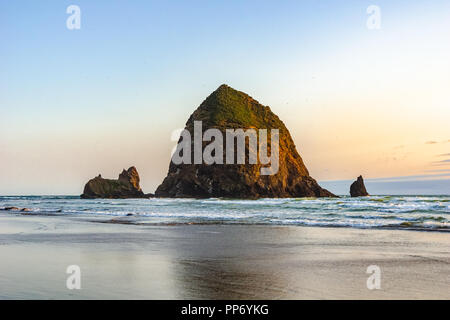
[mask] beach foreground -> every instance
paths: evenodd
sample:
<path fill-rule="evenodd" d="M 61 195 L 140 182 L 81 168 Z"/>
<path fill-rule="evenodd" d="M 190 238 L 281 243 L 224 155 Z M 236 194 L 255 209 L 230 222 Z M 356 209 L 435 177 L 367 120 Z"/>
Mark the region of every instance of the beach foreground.
<path fill-rule="evenodd" d="M 110 223 L 112 220 L 93 220 L 56 216 L 28 216 L 0 213 L 0 299 L 450 299 L 450 238 L 448 233 L 395 230 L 367 230 L 361 229 L 258 225 L 169 225 L 153 226 Z M 81 269 L 81 290 L 69 290 L 66 286 L 66 267 L 77 264 Z M 381 290 L 368 290 L 366 283 L 369 275 L 365 272 L 370 264 L 381 268 Z"/>

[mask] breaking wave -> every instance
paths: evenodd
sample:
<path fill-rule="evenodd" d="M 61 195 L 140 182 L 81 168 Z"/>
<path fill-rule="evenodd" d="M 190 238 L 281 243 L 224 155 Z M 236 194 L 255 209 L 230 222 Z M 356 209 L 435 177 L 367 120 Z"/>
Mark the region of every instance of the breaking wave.
<path fill-rule="evenodd" d="M 189 199 L 110 199 L 84 200 L 74 196 L 2 196 L 0 200 L 0 214 L 53 215 L 66 215 L 71 217 L 94 218 L 98 220 L 103 218 L 112 219 L 116 222 L 143 224 L 257 224 L 312 226 L 328 227 L 380 228 L 409 229 L 435 231 L 450 231 L 450 196 L 374 196 L 358 198 L 343 197 L 339 198 L 304 198 L 243 200 L 214 198 L 201 200 Z M 8 207 L 19 208 L 13 210 Z M 24 208 L 28 210 L 19 211 Z"/>

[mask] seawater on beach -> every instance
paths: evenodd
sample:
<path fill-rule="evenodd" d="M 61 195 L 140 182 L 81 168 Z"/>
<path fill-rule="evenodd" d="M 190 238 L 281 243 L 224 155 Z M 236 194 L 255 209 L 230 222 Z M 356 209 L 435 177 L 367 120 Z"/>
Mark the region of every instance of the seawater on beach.
<path fill-rule="evenodd" d="M 450 231 L 450 196 L 421 196 L 376 196 L 357 198 L 344 197 L 338 198 L 316 198 L 240 200 L 232 199 L 165 199 L 161 198 L 141 199 L 105 199 L 83 200 L 76 196 L 0 196 L 0 213 L 31 215 L 58 215 L 75 218 L 117 223 L 156 225 L 173 224 L 215 224 L 276 225 L 331 227 L 410 229 L 428 231 Z M 12 210 L 4 211 L 8 207 L 26 208 L 27 211 Z"/>

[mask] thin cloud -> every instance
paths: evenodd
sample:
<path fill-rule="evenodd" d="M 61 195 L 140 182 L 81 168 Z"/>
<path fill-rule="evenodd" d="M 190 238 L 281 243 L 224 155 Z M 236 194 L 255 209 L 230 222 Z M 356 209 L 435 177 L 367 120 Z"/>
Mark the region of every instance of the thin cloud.
<path fill-rule="evenodd" d="M 373 178 L 366 178 L 365 181 L 373 183 L 382 182 L 404 182 L 422 181 L 429 180 L 427 181 L 433 180 L 450 179 L 450 169 L 446 169 L 442 171 L 444 173 L 421 174 L 420 175 L 398 176 L 389 177 Z M 337 183 L 341 182 L 350 183 L 354 181 L 354 179 L 349 180 L 324 180 L 319 182 L 332 182 Z"/>
<path fill-rule="evenodd" d="M 443 162 L 445 163 L 439 162 L 435 163 L 432 163 L 431 166 L 447 166 L 450 164 L 448 163 L 447 163 Z"/>
<path fill-rule="evenodd" d="M 446 165 L 450 163 L 450 159 L 444 159 L 446 160 L 436 161 L 432 162 L 433 167 L 434 166 L 439 165 Z"/>
<path fill-rule="evenodd" d="M 407 176 L 397 176 L 391 177 L 375 178 L 371 178 L 365 179 L 366 181 L 371 182 L 389 182 L 404 181 L 417 180 L 421 180 L 437 178 L 450 177 L 450 172 L 444 172 L 446 173 L 430 174 L 415 175 Z"/>
<path fill-rule="evenodd" d="M 439 169 L 429 170 L 425 170 L 428 172 L 448 172 L 450 175 L 450 168 L 446 168 L 448 169 Z"/>
<path fill-rule="evenodd" d="M 429 141 L 425 142 L 425 144 L 437 144 L 437 142 L 435 141 Z"/>
<path fill-rule="evenodd" d="M 445 153 L 447 154 L 440 154 L 436 156 L 439 157 L 450 156 L 450 153 Z"/>

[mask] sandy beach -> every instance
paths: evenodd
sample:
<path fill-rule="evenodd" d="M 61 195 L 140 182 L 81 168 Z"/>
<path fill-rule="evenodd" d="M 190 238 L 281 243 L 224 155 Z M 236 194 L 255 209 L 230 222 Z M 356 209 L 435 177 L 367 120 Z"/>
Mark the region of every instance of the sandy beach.
<path fill-rule="evenodd" d="M 107 220 L 90 221 L 85 219 L 56 216 L 28 216 L 0 213 L 0 299 L 304 299 L 450 299 L 450 238 L 448 233 L 393 230 L 365 230 L 361 229 L 255 225 L 175 225 L 147 226 L 111 223 Z M 66 289 L 66 267 L 77 264 L 81 269 L 81 290 Z M 365 271 L 370 264 L 381 268 L 381 290 L 369 290 L 365 282 L 369 276 Z"/>

